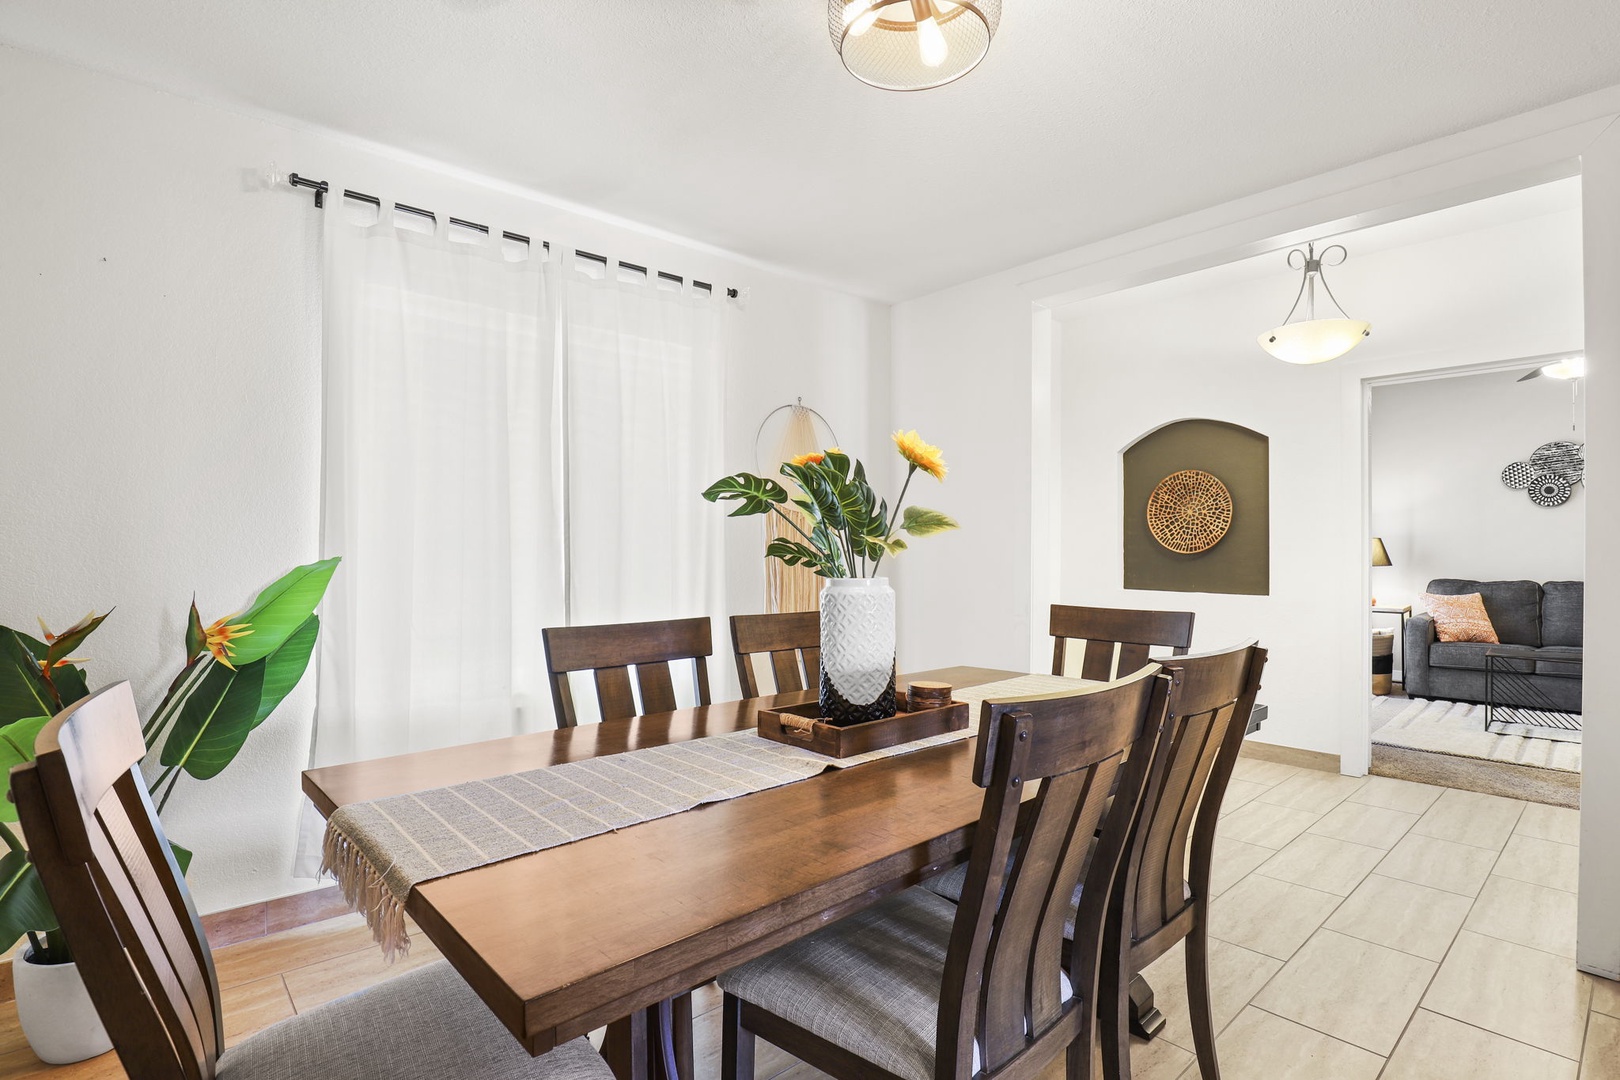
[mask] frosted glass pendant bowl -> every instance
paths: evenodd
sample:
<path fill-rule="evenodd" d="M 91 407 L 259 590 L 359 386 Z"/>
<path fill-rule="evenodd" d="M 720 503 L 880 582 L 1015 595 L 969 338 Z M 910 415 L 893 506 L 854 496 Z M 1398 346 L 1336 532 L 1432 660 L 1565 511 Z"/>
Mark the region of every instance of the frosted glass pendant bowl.
<path fill-rule="evenodd" d="M 1345 354 L 1370 334 L 1370 323 L 1345 318 L 1312 320 L 1286 324 L 1260 335 L 1259 340 L 1262 347 L 1275 358 L 1289 363 L 1305 365 L 1327 362 Z"/>
<path fill-rule="evenodd" d="M 1296 298 L 1282 325 L 1259 335 L 1258 342 L 1265 351 L 1277 359 L 1297 365 L 1310 365 L 1330 361 L 1344 355 L 1370 335 L 1371 323 L 1349 318 L 1326 283 L 1324 267 L 1342 265 L 1347 253 L 1343 245 L 1332 245 L 1319 256 L 1314 252 L 1314 244 L 1308 244 L 1306 249 L 1294 249 L 1288 256 L 1288 266 L 1302 271 L 1302 278 Z M 1316 318 L 1316 293 L 1319 284 L 1340 317 Z M 1303 299 L 1305 306 L 1305 319 L 1291 322 Z"/>
<path fill-rule="evenodd" d="M 858 79 L 878 88 L 900 91 L 922 90 L 942 86 L 967 74 L 983 60 L 1000 23 L 1001 0 L 828 0 L 829 33 L 848 71 Z"/>

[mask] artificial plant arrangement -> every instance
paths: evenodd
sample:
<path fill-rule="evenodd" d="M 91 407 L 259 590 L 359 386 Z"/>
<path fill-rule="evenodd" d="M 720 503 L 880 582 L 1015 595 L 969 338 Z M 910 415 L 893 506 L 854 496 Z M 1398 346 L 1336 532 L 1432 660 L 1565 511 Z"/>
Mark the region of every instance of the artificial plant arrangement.
<path fill-rule="evenodd" d="M 893 433 L 892 439 L 909 468 L 892 516 L 886 501 L 877 498 L 867 477 L 864 464 L 837 448 L 799 456 L 782 464 L 779 472 L 797 487 L 797 495 L 775 480 L 743 472 L 718 480 L 702 493 L 706 501 L 738 501 L 732 517 L 776 513 L 803 539 L 777 538 L 767 546 L 765 554 L 791 565 L 807 565 L 823 578 L 874 578 L 884 558 L 908 548 L 902 533 L 915 539 L 959 528 L 957 522 L 943 513 L 917 506 L 902 507 L 915 473 L 924 471 L 943 483 L 947 470 L 939 447 L 928 444 L 914 431 Z M 785 509 L 790 503 L 804 513 L 803 522 Z"/>
<path fill-rule="evenodd" d="M 160 814 L 184 774 L 203 781 L 217 776 L 231 763 L 253 730 L 260 726 L 297 684 L 307 668 L 319 631 L 318 606 L 340 559 L 334 558 L 295 568 L 261 591 L 247 609 L 204 626 L 193 601 L 184 640 L 186 663 L 143 728 L 146 745 L 158 757 L 148 789 Z M 73 655 L 108 616 L 92 613 L 61 633 L 52 633 L 41 620 L 42 640 L 0 625 L 0 768 L 5 776 L 0 821 L 17 822 L 17 809 L 9 797 L 9 769 L 34 758 L 35 738 L 51 717 L 90 693 L 81 658 Z M 8 849 L 0 861 L 0 940 L 9 942 L 28 935 L 34 963 L 69 963 L 73 959 L 42 886 L 12 828 L 0 824 L 0 835 Z M 182 872 L 190 865 L 191 852 L 170 843 Z"/>

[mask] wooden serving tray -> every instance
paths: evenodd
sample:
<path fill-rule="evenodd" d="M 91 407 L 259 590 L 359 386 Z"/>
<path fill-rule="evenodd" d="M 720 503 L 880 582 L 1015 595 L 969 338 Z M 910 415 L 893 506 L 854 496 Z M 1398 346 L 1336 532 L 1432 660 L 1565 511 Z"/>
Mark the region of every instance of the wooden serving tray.
<path fill-rule="evenodd" d="M 758 714 L 758 733 L 761 737 L 839 759 L 965 729 L 969 722 L 969 706 L 963 702 L 952 701 L 949 705 L 915 711 L 908 711 L 908 700 L 904 690 L 896 690 L 897 714 L 890 718 L 841 727 L 822 722 L 818 702 L 772 709 L 761 709 Z"/>

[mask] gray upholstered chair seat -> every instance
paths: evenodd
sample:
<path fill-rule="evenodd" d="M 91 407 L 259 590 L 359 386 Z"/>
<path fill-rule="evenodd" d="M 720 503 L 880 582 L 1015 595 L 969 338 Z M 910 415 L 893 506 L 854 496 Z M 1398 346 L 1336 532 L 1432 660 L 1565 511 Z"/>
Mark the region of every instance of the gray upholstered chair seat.
<path fill-rule="evenodd" d="M 224 1053 L 217 1066 L 218 1080 L 371 1080 L 613 1080 L 611 1071 L 586 1039 L 573 1040 L 537 1058 L 530 1055 L 490 1011 L 448 962 L 437 962 L 280 1022 Z"/>
<path fill-rule="evenodd" d="M 957 909 L 953 902 L 918 886 L 720 976 L 720 988 L 908 1080 L 933 1080 L 939 1003 L 945 961 Z M 1066 975 L 1061 990 L 1065 1002 L 1073 997 Z M 980 1069 L 975 1045 L 974 1073 Z"/>
<path fill-rule="evenodd" d="M 954 903 L 959 903 L 965 886 L 967 867 L 967 863 L 961 863 L 942 873 L 923 882 L 921 887 Z"/>

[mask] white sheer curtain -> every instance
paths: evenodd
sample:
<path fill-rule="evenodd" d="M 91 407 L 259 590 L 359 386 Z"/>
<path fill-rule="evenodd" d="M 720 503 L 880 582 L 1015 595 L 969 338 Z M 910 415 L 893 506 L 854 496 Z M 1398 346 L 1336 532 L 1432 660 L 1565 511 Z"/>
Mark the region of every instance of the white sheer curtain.
<path fill-rule="evenodd" d="M 324 550 L 345 559 L 325 601 L 314 762 L 325 765 L 499 737 L 551 725 L 540 629 L 565 620 L 561 487 L 562 477 L 554 284 L 541 250 L 469 233 L 477 242 L 401 228 L 388 218 L 366 228 L 347 222 L 341 205 L 328 210 L 325 280 L 325 435 Z"/>
<path fill-rule="evenodd" d="M 625 270 L 608 271 L 583 261 L 568 275 L 565 340 L 568 432 L 568 519 L 571 623 L 588 624 L 723 614 L 723 511 L 701 500 L 700 492 L 723 473 L 723 301 L 704 291 Z"/>

